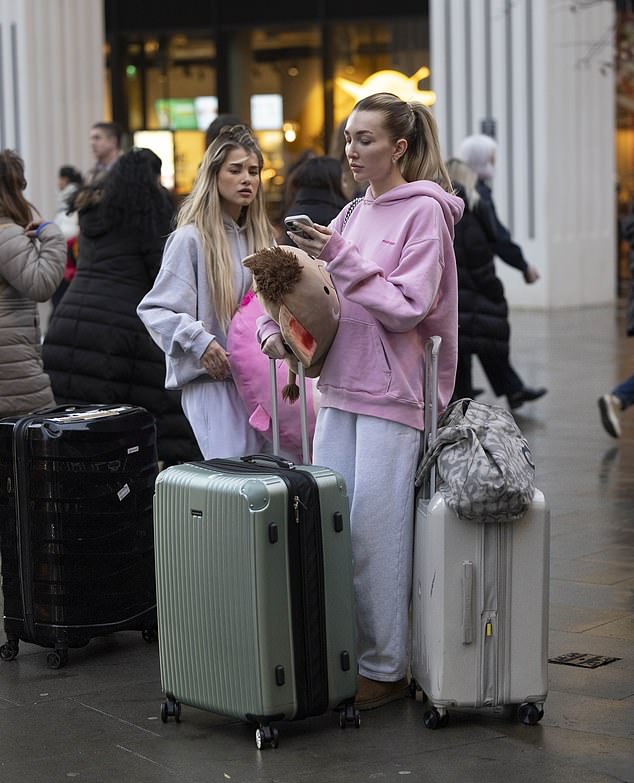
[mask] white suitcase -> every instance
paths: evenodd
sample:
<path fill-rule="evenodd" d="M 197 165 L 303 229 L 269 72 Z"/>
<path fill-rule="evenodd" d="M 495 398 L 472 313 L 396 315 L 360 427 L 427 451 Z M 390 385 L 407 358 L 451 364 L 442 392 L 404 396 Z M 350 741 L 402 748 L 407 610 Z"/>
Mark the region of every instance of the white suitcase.
<path fill-rule="evenodd" d="M 434 488 L 434 475 L 417 497 L 412 599 L 412 644 L 411 667 L 414 685 L 422 690 L 428 699 L 423 721 L 428 728 L 435 729 L 447 725 L 449 708 L 489 708 L 515 705 L 522 723 L 535 724 L 543 717 L 543 705 L 548 689 L 547 676 L 550 520 L 543 494 L 536 489 L 532 504 L 521 520 L 500 524 L 481 524 L 460 520 Z M 426 399 L 433 401 L 426 411 L 426 442 L 431 442 L 435 434 L 437 365 L 440 338 L 432 338 L 426 349 Z"/>

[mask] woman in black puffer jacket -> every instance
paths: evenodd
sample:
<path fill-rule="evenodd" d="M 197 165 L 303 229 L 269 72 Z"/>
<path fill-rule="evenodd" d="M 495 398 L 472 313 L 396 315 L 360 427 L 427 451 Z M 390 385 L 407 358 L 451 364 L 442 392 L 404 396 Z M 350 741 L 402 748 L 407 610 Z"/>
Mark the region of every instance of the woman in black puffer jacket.
<path fill-rule="evenodd" d="M 472 384 L 472 355 L 477 356 L 496 396 L 506 395 L 512 409 L 525 387 L 521 379 L 510 364 L 509 353 L 510 329 L 507 304 L 502 283 L 496 275 L 494 259 L 495 228 L 486 205 L 480 199 L 476 188 L 477 174 L 462 161 L 452 158 L 446 165 L 457 193 L 465 202 L 465 212 L 456 226 L 454 244 L 458 272 L 459 304 L 458 361 L 454 399 L 475 396 Z"/>
<path fill-rule="evenodd" d="M 340 161 L 327 156 L 316 156 L 310 158 L 299 167 L 294 177 L 294 184 L 295 190 L 291 204 L 285 211 L 284 217 L 301 214 L 306 214 L 316 223 L 327 226 L 339 213 L 348 201 L 342 190 L 342 171 Z M 286 234 L 282 244 L 295 245 L 291 237 Z"/>
<path fill-rule="evenodd" d="M 165 363 L 163 354 L 153 341 L 136 313 L 137 305 L 152 286 L 160 267 L 164 243 L 171 227 L 173 207 L 166 192 L 159 184 L 160 159 L 148 149 L 133 149 L 121 157 L 101 182 L 78 192 L 74 205 L 79 211 L 79 248 L 77 272 L 50 320 L 43 347 L 44 367 L 50 378 L 57 403 L 127 403 L 144 407 L 156 416 L 159 459 L 167 464 L 201 458 L 190 426 L 182 411 L 179 392 L 164 390 Z"/>

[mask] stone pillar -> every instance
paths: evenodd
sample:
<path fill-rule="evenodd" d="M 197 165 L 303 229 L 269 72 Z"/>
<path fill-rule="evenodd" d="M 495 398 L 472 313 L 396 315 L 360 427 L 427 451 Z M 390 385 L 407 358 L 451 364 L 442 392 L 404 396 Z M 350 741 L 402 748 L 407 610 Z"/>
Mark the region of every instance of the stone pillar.
<path fill-rule="evenodd" d="M 615 14 L 612 0 L 556 2 L 548 0 L 430 0 L 432 88 L 438 93 L 435 108 L 444 155 L 455 155 L 463 136 L 492 130 L 500 147 L 493 189 L 497 211 L 528 259 L 539 269 L 542 278 L 535 285 L 526 285 L 518 272 L 499 260 L 495 262 L 511 305 L 546 308 L 608 303 L 614 301 L 616 289 L 616 190 L 613 59 Z"/>
<path fill-rule="evenodd" d="M 85 173 L 93 163 L 88 140 L 90 125 L 104 118 L 104 13 L 102 0 L 0 0 L 0 148 L 13 148 L 24 158 L 28 183 L 26 196 L 49 219 L 55 211 L 57 188 L 57 170 L 64 164 L 74 165 Z"/>

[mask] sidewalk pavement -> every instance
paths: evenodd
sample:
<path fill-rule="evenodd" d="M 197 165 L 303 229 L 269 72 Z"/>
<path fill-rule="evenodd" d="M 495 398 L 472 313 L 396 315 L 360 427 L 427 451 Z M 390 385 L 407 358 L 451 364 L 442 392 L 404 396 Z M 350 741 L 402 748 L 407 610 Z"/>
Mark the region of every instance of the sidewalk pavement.
<path fill-rule="evenodd" d="M 22 642 L 16 660 L 0 662 L 0 778 L 27 783 L 79 782 L 190 783 L 352 783 L 406 780 L 472 783 L 610 783 L 634 779 L 634 408 L 623 415 L 623 437 L 617 442 L 601 428 L 596 399 L 634 371 L 634 340 L 626 341 L 621 313 L 611 306 L 551 312 L 514 312 L 511 359 L 529 386 L 547 385 L 549 395 L 516 411 L 516 418 L 536 456 L 537 482 L 552 507 L 550 657 L 572 652 L 619 658 L 594 670 L 549 663 L 550 690 L 541 724 L 530 728 L 501 714 L 451 712 L 448 728 L 430 732 L 423 725 L 423 705 L 409 698 L 362 715 L 361 729 L 339 730 L 335 713 L 295 723 L 279 723 L 280 748 L 257 751 L 252 726 L 183 705 L 181 723 L 160 721 L 161 692 L 157 645 L 144 642 L 139 633 L 126 632 L 94 640 L 85 648 L 70 651 L 68 666 L 55 671 L 46 667 L 46 650 Z M 474 384 L 489 388 L 477 369 Z M 494 401 L 489 391 L 480 399 Z"/>

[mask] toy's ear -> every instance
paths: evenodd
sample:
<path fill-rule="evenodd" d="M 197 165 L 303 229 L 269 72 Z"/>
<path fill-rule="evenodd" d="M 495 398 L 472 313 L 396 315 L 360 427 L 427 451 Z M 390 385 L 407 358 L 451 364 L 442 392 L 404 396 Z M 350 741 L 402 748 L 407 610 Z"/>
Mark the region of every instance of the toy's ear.
<path fill-rule="evenodd" d="M 264 249 L 248 256 L 242 261 L 243 265 L 252 271 L 256 289 L 261 301 L 268 301 L 279 304 L 286 293 L 294 288 L 301 275 L 302 268 L 296 255 L 283 246 L 277 246 Z"/>

